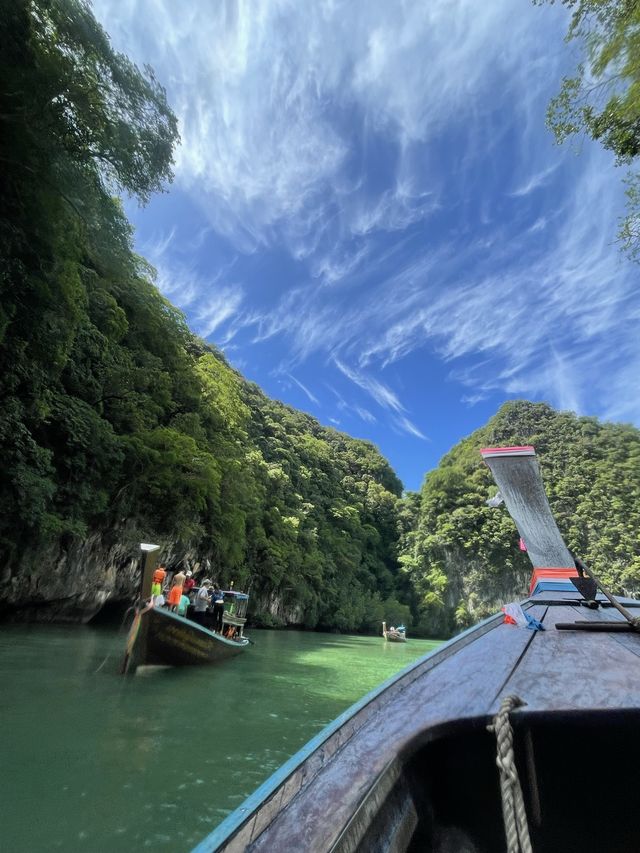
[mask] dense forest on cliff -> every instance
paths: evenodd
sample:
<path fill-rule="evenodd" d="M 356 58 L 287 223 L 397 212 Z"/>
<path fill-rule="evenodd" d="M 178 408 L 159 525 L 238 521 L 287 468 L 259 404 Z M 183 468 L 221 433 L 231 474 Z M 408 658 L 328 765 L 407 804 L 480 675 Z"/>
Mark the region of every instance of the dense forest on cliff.
<path fill-rule="evenodd" d="M 565 540 L 614 590 L 635 596 L 640 595 L 640 432 L 632 426 L 606 423 L 565 412 L 556 412 L 546 404 L 515 401 L 505 404 L 487 425 L 456 445 L 426 477 L 420 494 L 407 497 L 400 560 L 415 585 L 422 603 L 422 620 L 436 634 L 449 634 L 494 611 L 507 601 L 523 597 L 532 571 L 527 555 L 519 550 L 517 530 L 504 506 L 493 510 L 485 502 L 497 489 L 478 451 L 485 446 L 534 444 L 541 464 L 547 495 Z"/>
<path fill-rule="evenodd" d="M 266 396 L 234 371 L 216 348 L 192 335 L 181 313 L 157 291 L 153 269 L 133 251 L 132 233 L 118 197 L 126 193 L 143 203 L 171 179 L 172 152 L 178 140 L 176 120 L 150 68 L 141 72 L 113 49 L 85 3 L 75 0 L 0 0 L 0 449 L 3 475 L 0 481 L 0 608 L 6 613 L 45 614 L 42 618 L 88 618 L 106 601 L 129 601 L 136 589 L 135 554 L 138 541 L 156 539 L 171 567 L 183 563 L 252 591 L 253 617 L 264 624 L 296 624 L 342 630 L 377 630 L 381 620 L 408 622 L 414 633 L 446 636 L 525 592 L 531 569 L 506 510 L 485 505 L 496 489 L 477 451 L 486 445 L 531 443 L 538 449 L 550 501 L 566 539 L 615 589 L 640 593 L 640 432 L 630 426 L 606 424 L 519 400 L 505 405 L 487 425 L 456 446 L 426 478 L 421 492 L 402 495 L 402 483 L 372 444 L 348 437 Z"/>
<path fill-rule="evenodd" d="M 0 488 L 0 552 L 5 604 L 17 608 L 56 597 L 82 595 L 83 573 L 70 565 L 74 544 L 101 531 L 114 531 L 135 552 L 136 540 L 154 538 L 168 547 L 175 562 L 188 552 L 221 581 L 251 588 L 264 607 L 263 620 L 278 621 L 280 612 L 303 623 L 347 630 L 371 627 L 386 614 L 399 621 L 409 610 L 395 600 L 404 580 L 398 576 L 395 521 L 401 484 L 373 446 L 322 427 L 313 419 L 270 400 L 231 369 L 220 353 L 191 334 L 181 314 L 164 299 L 153 284 L 153 270 L 133 252 L 131 231 L 117 196 L 125 192 L 143 202 L 171 178 L 172 151 L 178 139 L 176 121 L 150 68 L 141 72 L 114 50 L 86 5 L 78 0 L 3 0 L 1 6 L 0 271 L 0 446 L 4 474 Z M 98 588 L 98 601 L 127 592 L 116 567 Z"/>

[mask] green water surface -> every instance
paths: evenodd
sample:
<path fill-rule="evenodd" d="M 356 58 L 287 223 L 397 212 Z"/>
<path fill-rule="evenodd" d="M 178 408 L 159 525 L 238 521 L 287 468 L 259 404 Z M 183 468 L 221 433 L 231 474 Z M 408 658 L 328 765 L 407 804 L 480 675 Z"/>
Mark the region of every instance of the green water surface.
<path fill-rule="evenodd" d="M 167 669 L 125 679 L 117 673 L 124 638 L 114 630 L 85 627 L 3 626 L 0 632 L 1 715 L 3 734 L 0 744 L 0 850 L 15 853 L 46 851 L 188 851 L 290 756 L 334 718 L 378 684 L 437 646 L 437 642 L 412 640 L 406 644 L 390 644 L 379 638 L 296 632 L 250 631 L 255 644 L 237 657 L 213 668 Z"/>

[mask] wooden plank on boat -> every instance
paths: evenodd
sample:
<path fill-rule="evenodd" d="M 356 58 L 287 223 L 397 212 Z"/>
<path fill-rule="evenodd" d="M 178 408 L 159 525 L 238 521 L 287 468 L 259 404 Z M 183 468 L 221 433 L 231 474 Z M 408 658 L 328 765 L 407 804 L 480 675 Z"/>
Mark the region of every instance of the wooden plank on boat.
<path fill-rule="evenodd" d="M 562 631 L 556 630 L 555 623 L 576 621 L 578 611 L 582 615 L 583 608 L 560 606 L 549 608 L 543 623 L 547 630 L 538 633 L 510 678 L 490 711 L 495 712 L 503 695 L 514 694 L 520 696 L 527 704 L 526 711 L 549 711 L 582 709 L 589 712 L 604 709 L 638 707 L 640 703 L 640 658 L 618 640 L 622 636 L 605 633 Z M 607 613 L 607 618 L 617 622 L 620 615 L 614 610 L 615 616 Z M 627 639 L 637 639 L 631 635 L 626 635 Z"/>
<path fill-rule="evenodd" d="M 498 625 L 431 669 L 424 666 L 422 675 L 411 672 L 383 693 L 372 709 L 363 708 L 353 721 L 353 734 L 335 750 L 331 749 L 333 738 L 345 738 L 342 729 L 297 769 L 282 787 L 281 810 L 264 833 L 253 832 L 250 851 L 294 850 L 327 851 L 331 849 L 371 789 L 372 783 L 416 738 L 427 740 L 433 727 L 452 721 L 484 716 L 535 636 L 534 632 L 502 624 Z M 317 772 L 309 772 L 308 764 L 316 759 Z M 531 612 L 539 619 L 543 614 L 543 609 L 534 608 Z M 365 713 L 365 721 L 359 726 L 358 715 Z M 333 753 L 323 764 L 321 754 Z M 313 786 L 306 784 L 312 778 Z"/>
<path fill-rule="evenodd" d="M 615 622 L 625 622 L 624 617 L 615 608 L 606 606 L 593 609 L 581 606 L 577 603 L 571 605 L 576 614 L 576 618 L 581 620 L 599 622 L 604 622 L 608 621 Z"/>
<path fill-rule="evenodd" d="M 576 619 L 582 619 L 590 621 L 601 621 L 624 622 L 623 617 L 615 608 L 609 607 L 603 607 L 593 610 L 581 607 L 575 607 L 576 614 Z M 640 657 L 640 634 L 635 632 L 625 634 L 618 633 L 611 635 L 614 640 L 629 651 Z M 629 607 L 629 603 L 625 601 L 625 606 Z M 637 609 L 631 611 L 637 613 Z"/>
<path fill-rule="evenodd" d="M 640 634 L 633 632 L 635 633 L 623 634 L 616 634 L 614 637 L 615 641 L 634 654 L 640 657 Z"/>
<path fill-rule="evenodd" d="M 581 606 L 576 602 L 570 606 L 574 614 L 574 618 L 567 622 L 556 620 L 555 625 L 558 630 L 566 630 L 600 632 L 617 633 L 629 631 L 629 624 L 619 611 L 611 607 L 602 607 L 595 609 Z"/>
<path fill-rule="evenodd" d="M 488 448 L 480 452 L 490 469 L 508 510 L 526 544 L 528 555 L 534 567 L 574 568 L 574 562 L 559 531 L 547 499 L 538 461 L 531 447 L 512 448 L 513 453 L 505 453 L 506 448 Z"/>

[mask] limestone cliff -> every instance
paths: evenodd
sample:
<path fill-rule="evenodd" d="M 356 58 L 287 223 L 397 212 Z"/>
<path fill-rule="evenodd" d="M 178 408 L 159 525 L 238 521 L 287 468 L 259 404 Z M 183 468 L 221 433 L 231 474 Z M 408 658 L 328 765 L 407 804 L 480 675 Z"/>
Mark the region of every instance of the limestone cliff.
<path fill-rule="evenodd" d="M 45 548 L 26 549 L 13 570 L 6 566 L 1 575 L 0 616 L 13 621 L 67 622 L 87 623 L 107 605 L 122 611 L 136 600 L 140 582 L 139 544 L 143 534 L 130 525 L 117 531 L 92 534 L 81 540 L 56 541 Z M 249 613 L 259 624 L 278 626 L 301 625 L 305 620 L 300 604 L 287 602 L 282 596 L 266 591 L 252 595 Z M 206 577 L 217 580 L 212 564 L 211 555 L 176 542 L 153 539 L 161 548 L 161 560 L 171 567 L 189 567 L 200 580 Z"/>

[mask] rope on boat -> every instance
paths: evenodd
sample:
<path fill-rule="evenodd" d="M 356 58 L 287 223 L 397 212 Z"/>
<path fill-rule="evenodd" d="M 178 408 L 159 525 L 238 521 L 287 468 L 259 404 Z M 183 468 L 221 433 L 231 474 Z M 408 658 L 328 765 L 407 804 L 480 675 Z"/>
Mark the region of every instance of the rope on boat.
<path fill-rule="evenodd" d="M 135 610 L 136 606 L 134 602 L 125 612 L 117 633 L 117 636 L 120 636 L 130 613 Z M 94 674 L 100 672 L 110 658 L 113 652 L 113 648 L 106 656 L 102 662 L 97 668 L 94 672 Z"/>
<path fill-rule="evenodd" d="M 496 761 L 500 774 L 500 785 L 503 815 L 507 845 L 507 853 L 532 853 L 532 849 L 523 795 L 515 761 L 513 741 L 513 732 L 509 718 L 510 712 L 526 704 L 519 696 L 511 695 L 503 699 L 500 708 L 488 730 L 495 733 L 497 742 L 497 752 Z"/>

